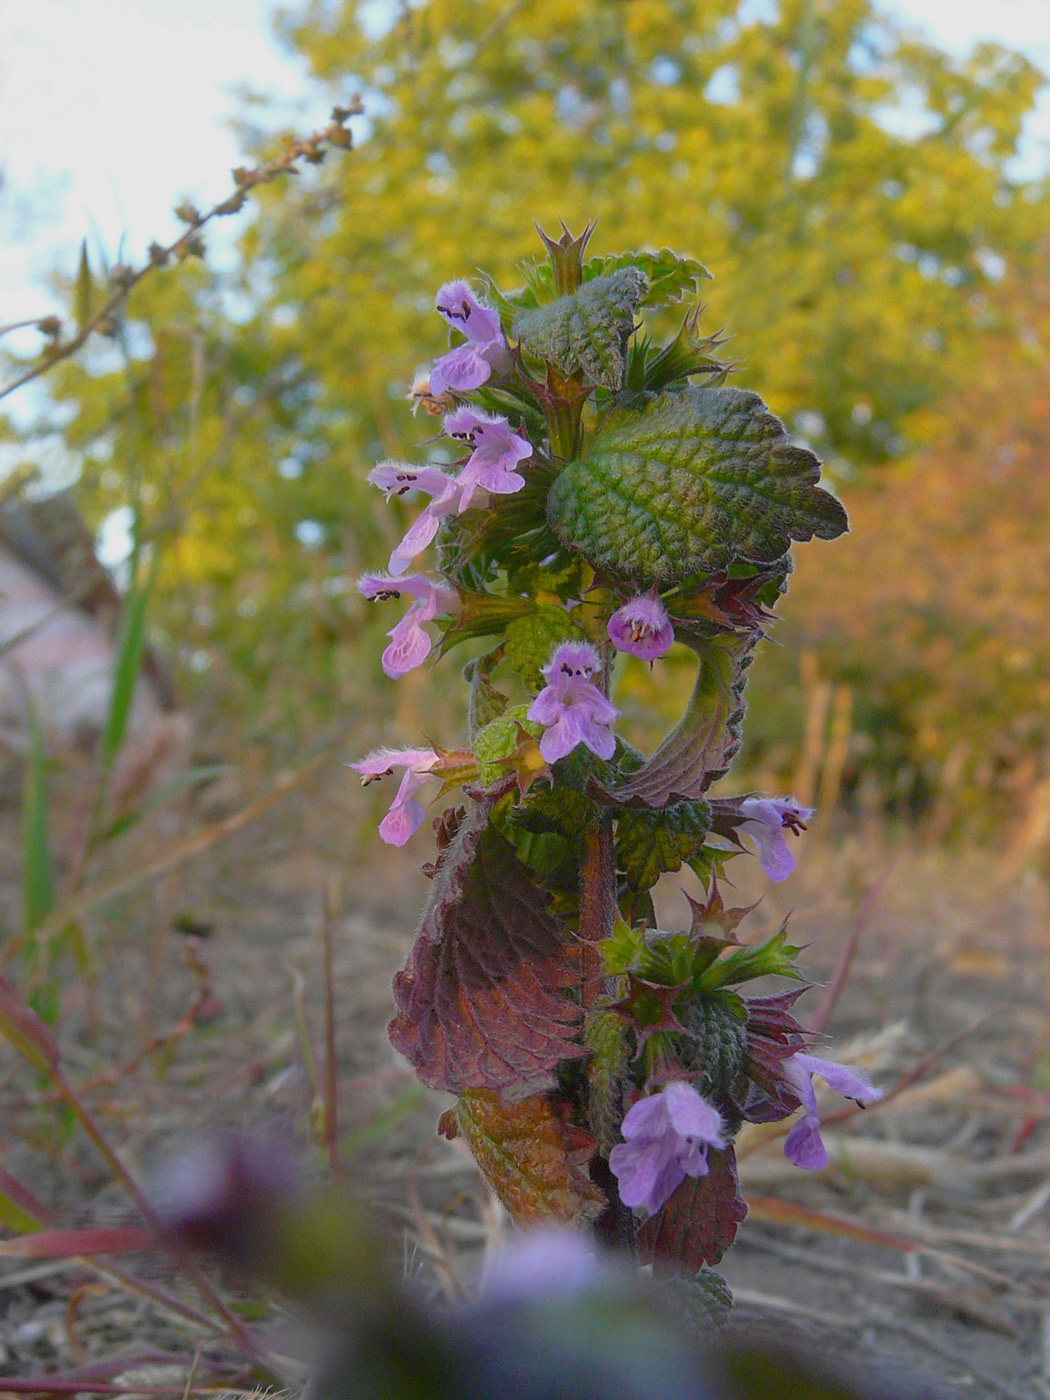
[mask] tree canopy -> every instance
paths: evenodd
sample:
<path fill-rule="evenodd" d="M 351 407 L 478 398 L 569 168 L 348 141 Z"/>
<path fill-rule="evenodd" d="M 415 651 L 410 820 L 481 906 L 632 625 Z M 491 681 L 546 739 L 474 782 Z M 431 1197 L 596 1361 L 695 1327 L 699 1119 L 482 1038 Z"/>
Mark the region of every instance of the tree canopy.
<path fill-rule="evenodd" d="M 225 675 L 245 705 L 290 719 L 315 704 L 324 712 L 379 684 L 379 625 L 352 589 L 355 575 L 393 539 L 397 524 L 378 512 L 364 477 L 374 458 L 407 453 L 412 376 L 447 344 L 433 301 L 437 287 L 484 264 L 506 284 L 533 247 L 522 238 L 528 215 L 550 230 L 599 218 L 594 251 L 666 245 L 702 260 L 712 273 L 702 326 L 726 331 L 737 386 L 757 385 L 794 435 L 826 457 L 840 488 L 934 439 L 949 406 L 1010 331 L 999 286 L 1035 278 L 1050 205 L 1050 181 L 1017 176 L 1018 140 L 1045 77 L 1021 55 L 987 44 L 958 59 L 903 30 L 867 0 L 646 0 L 430 0 L 397 6 L 315 0 L 284 17 L 284 35 L 335 103 L 360 89 L 367 109 L 355 150 L 309 169 L 297 184 L 265 187 L 241 239 L 238 268 L 221 276 L 192 263 L 154 274 L 133 291 L 120 339 L 52 372 L 53 417 L 81 462 L 81 494 L 93 522 L 130 506 L 137 533 L 163 549 L 156 616 L 192 674 Z M 254 106 L 256 156 L 280 146 Z"/>

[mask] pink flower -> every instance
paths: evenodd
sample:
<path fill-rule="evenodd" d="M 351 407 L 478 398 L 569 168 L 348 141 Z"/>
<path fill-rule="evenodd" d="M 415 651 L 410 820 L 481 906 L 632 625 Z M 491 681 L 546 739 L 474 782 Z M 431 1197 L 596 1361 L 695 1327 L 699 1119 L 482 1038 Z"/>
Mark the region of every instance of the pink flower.
<path fill-rule="evenodd" d="M 421 490 L 433 498 L 414 522 L 390 556 L 389 569 L 392 575 L 402 575 L 416 556 L 430 544 L 438 530 L 441 518 L 454 512 L 457 508 L 462 491 L 459 481 L 436 467 L 417 467 L 392 461 L 386 461 L 377 465 L 369 474 L 369 481 L 385 492 L 388 500 L 393 495 L 402 495 L 412 490 Z"/>
<path fill-rule="evenodd" d="M 609 1166 L 618 1179 L 619 1195 L 626 1206 L 643 1208 L 651 1215 L 659 1211 L 686 1175 L 696 1178 L 708 1175 L 708 1148 L 722 1149 L 725 1145 L 724 1124 L 719 1112 L 685 1081 L 672 1081 L 660 1092 L 636 1102 L 624 1118 L 621 1131 L 626 1141 L 614 1147 L 609 1155 Z"/>
<path fill-rule="evenodd" d="M 430 394 L 438 397 L 448 390 L 464 393 L 476 389 L 487 382 L 493 373 L 501 374 L 510 368 L 511 359 L 498 313 L 478 302 L 466 281 L 458 280 L 443 285 L 437 296 L 435 305 L 451 327 L 464 335 L 465 343 L 456 347 L 436 361 L 430 375 Z"/>
<path fill-rule="evenodd" d="M 432 749 L 410 750 L 387 749 L 378 749 L 359 762 L 351 765 L 360 775 L 364 785 L 391 774 L 399 767 L 403 767 L 405 772 L 394 801 L 379 827 L 379 834 L 386 843 L 397 846 L 403 846 L 419 827 L 425 816 L 424 808 L 415 798 L 415 793 L 422 788 L 439 760 L 438 756 Z"/>
<path fill-rule="evenodd" d="M 446 614 L 455 611 L 459 603 L 458 593 L 419 574 L 398 577 L 381 574 L 366 574 L 358 582 L 357 588 L 368 600 L 382 600 L 400 597 L 404 592 L 415 599 L 403 618 L 386 634 L 392 639 L 382 656 L 382 665 L 385 673 L 394 680 L 423 663 L 432 649 L 432 642 L 422 625 L 441 613 Z"/>
<path fill-rule="evenodd" d="M 589 679 L 600 669 L 600 661 L 593 647 L 585 643 L 564 643 L 557 648 L 547 666 L 540 670 L 548 683 L 533 702 L 526 717 L 546 727 L 539 746 L 542 757 L 548 764 L 564 757 L 581 742 L 600 758 L 611 759 L 615 751 L 615 739 L 608 727 L 621 714 Z"/>
<path fill-rule="evenodd" d="M 747 798 L 741 802 L 741 811 L 745 819 L 738 829 L 749 832 L 757 844 L 762 868 L 768 878 L 780 882 L 795 870 L 796 863 L 783 832 L 788 829 L 797 835 L 804 829 L 815 809 L 801 807 L 791 799 Z"/>
<path fill-rule="evenodd" d="M 457 506 L 460 514 L 469 507 L 476 489 L 480 487 L 495 494 L 515 493 L 525 485 L 525 479 L 515 469 L 518 463 L 532 456 L 533 449 L 525 437 L 512 432 L 505 417 L 484 414 L 464 406 L 444 419 L 444 429 L 449 436 L 465 440 L 474 450 L 457 479 L 462 492 Z"/>
<path fill-rule="evenodd" d="M 666 609 L 654 591 L 631 599 L 610 617 L 607 626 L 608 635 L 618 650 L 625 651 L 650 662 L 666 653 L 674 641 L 674 631 Z"/>
<path fill-rule="evenodd" d="M 812 1078 L 817 1074 L 833 1089 L 844 1096 L 859 1101 L 876 1100 L 882 1097 L 882 1091 L 873 1087 L 864 1075 L 849 1067 L 803 1053 L 796 1053 L 783 1063 L 783 1073 L 801 1100 L 804 1112 L 785 1140 L 784 1153 L 795 1166 L 817 1171 L 827 1165 L 828 1155 L 820 1134 L 820 1120 Z"/>

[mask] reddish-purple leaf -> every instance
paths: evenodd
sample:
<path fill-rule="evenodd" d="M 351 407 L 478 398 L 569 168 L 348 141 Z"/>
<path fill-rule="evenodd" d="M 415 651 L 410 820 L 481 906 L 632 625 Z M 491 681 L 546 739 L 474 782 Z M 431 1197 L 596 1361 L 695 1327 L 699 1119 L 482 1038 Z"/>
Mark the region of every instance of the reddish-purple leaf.
<path fill-rule="evenodd" d="M 698 650 L 699 666 L 696 683 L 684 717 L 643 765 L 612 790 L 592 782 L 594 795 L 615 805 L 661 808 L 678 798 L 694 800 L 702 796 L 713 782 L 724 775 L 740 744 L 745 674 L 760 633 L 742 631 L 690 644 Z"/>
<path fill-rule="evenodd" d="M 59 1066 L 60 1054 L 56 1040 L 44 1022 L 25 1002 L 14 987 L 0 976 L 0 1032 L 38 1069 L 45 1073 L 53 1072 Z"/>
<path fill-rule="evenodd" d="M 710 1151 L 708 1175 L 698 1178 L 686 1177 L 659 1212 L 643 1225 L 637 1235 L 641 1260 L 669 1269 L 679 1266 L 693 1274 L 704 1265 L 716 1265 L 733 1241 L 739 1225 L 747 1213 L 747 1205 L 739 1194 L 734 1150 L 731 1146 L 724 1151 Z"/>
<path fill-rule="evenodd" d="M 132 1227 L 89 1227 L 77 1229 L 43 1231 L 0 1242 L 0 1256 L 35 1259 L 56 1259 L 105 1254 L 119 1254 L 155 1250 L 158 1246 L 157 1238 L 150 1232 Z"/>
<path fill-rule="evenodd" d="M 800 1102 L 795 1087 L 784 1077 L 783 1066 L 785 1060 L 809 1047 L 812 1038 L 789 1010 L 810 986 L 806 984 L 766 997 L 745 998 L 745 1007 L 747 1012 L 745 1074 L 752 1085 L 747 1100 L 741 1107 L 744 1117 L 751 1122 L 779 1121 L 797 1109 Z"/>
<path fill-rule="evenodd" d="M 567 993 L 579 981 L 578 952 L 561 919 L 549 911 L 547 897 L 516 857 L 511 846 L 488 822 L 498 791 L 482 794 L 440 855 L 429 900 L 408 963 L 393 981 L 397 1014 L 389 1026 L 390 1042 L 410 1061 L 424 1084 L 458 1093 L 467 1088 L 500 1089 L 505 1096 L 524 1097 L 553 1085 L 556 1064 L 586 1054 L 579 1038 L 580 1010 Z"/>

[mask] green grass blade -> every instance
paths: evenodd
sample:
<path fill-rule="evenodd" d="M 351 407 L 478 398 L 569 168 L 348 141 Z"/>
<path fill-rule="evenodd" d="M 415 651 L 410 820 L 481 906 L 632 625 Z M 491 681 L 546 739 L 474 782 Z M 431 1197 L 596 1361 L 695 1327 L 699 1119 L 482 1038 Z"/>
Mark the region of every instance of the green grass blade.
<path fill-rule="evenodd" d="M 145 625 L 156 573 L 156 555 L 144 585 L 132 582 L 125 600 L 114 668 L 111 701 L 102 743 L 102 762 L 105 773 L 109 772 L 123 744 L 127 731 L 135 685 L 139 675 L 145 642 Z"/>

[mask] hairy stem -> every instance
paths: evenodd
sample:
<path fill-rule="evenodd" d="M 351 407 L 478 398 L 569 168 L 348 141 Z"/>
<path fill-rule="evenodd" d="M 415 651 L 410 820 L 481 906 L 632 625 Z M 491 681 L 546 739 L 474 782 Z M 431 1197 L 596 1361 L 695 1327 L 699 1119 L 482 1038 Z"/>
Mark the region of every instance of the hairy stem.
<path fill-rule="evenodd" d="M 581 871 L 580 907 L 581 973 L 581 1001 L 586 1017 L 591 1015 L 602 998 L 605 981 L 600 943 L 611 935 L 617 912 L 615 863 L 613 849 L 613 820 L 611 809 L 601 807 L 596 830 L 586 838 L 584 862 Z M 593 1226 L 596 1238 L 608 1247 L 632 1255 L 634 1251 L 633 1213 L 620 1200 L 616 1180 L 604 1155 L 596 1153 L 590 1164 L 590 1177 L 607 1197 L 609 1205 Z"/>

